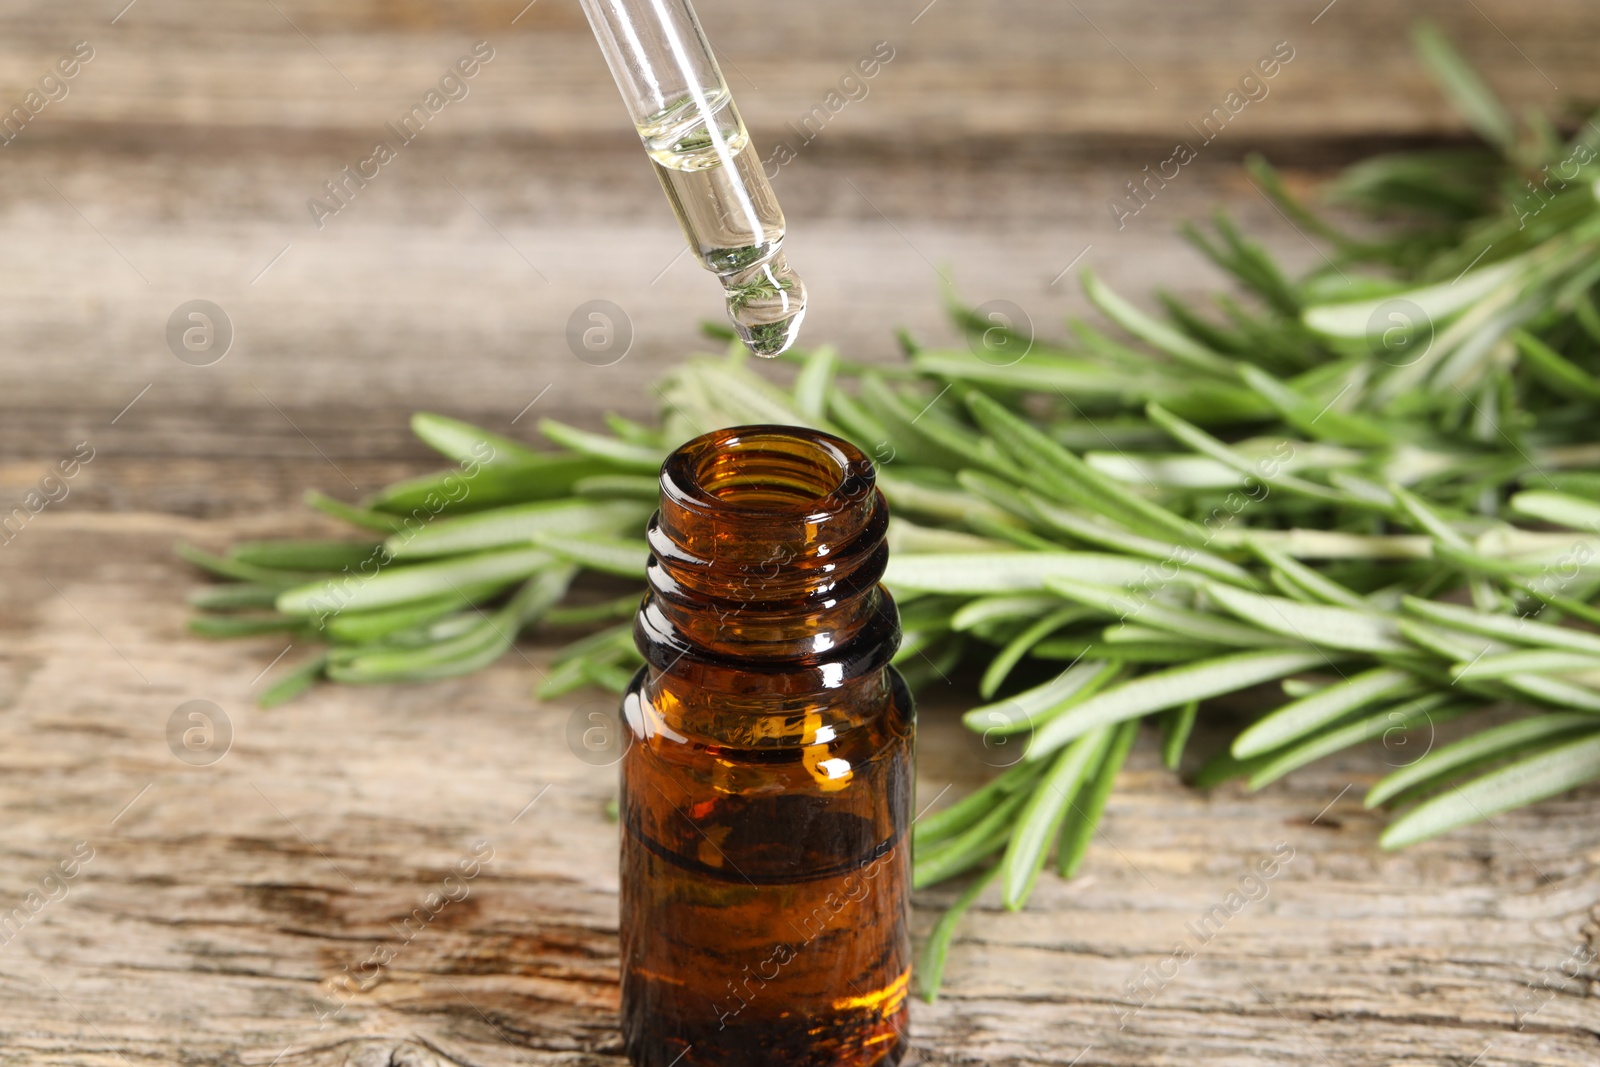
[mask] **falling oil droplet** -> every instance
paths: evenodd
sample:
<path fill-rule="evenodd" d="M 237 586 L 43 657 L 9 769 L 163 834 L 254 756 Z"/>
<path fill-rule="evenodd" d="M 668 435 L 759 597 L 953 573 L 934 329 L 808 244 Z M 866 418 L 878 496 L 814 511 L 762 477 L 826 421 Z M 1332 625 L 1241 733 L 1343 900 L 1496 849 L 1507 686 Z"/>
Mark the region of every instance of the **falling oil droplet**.
<path fill-rule="evenodd" d="M 753 268 L 723 277 L 729 314 L 738 335 L 751 352 L 761 357 L 773 357 L 788 349 L 796 340 L 806 308 L 806 292 L 803 282 L 789 266 L 784 255 L 780 252 Z"/>

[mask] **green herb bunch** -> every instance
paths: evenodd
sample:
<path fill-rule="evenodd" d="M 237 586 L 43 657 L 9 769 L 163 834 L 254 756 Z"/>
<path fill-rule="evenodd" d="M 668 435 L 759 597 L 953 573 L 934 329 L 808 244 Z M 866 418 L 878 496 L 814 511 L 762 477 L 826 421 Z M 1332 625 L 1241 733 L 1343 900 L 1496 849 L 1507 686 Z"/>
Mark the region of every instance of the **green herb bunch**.
<path fill-rule="evenodd" d="M 365 540 L 250 542 L 219 557 L 184 547 L 186 557 L 233 582 L 196 593 L 193 629 L 216 637 L 287 630 L 326 641 L 326 651 L 268 690 L 264 703 L 284 701 L 316 680 L 401 683 L 462 674 L 489 664 L 527 629 L 570 638 L 537 689 L 545 700 L 590 684 L 620 691 L 639 664 L 629 625 L 639 594 L 598 601 L 574 581 L 584 570 L 642 580 L 658 464 L 678 442 L 717 427 L 750 423 L 809 424 L 842 435 L 874 457 L 894 515 L 887 582 L 900 604 L 905 640 L 896 662 L 914 688 L 942 687 L 961 664 L 979 670 L 978 700 L 963 719 L 1002 771 L 981 789 L 919 820 L 914 828 L 916 885 L 981 871 L 934 930 L 921 973 L 925 993 L 935 992 L 956 920 L 994 878 L 1008 908 L 1022 908 L 1052 851 L 1061 875 L 1075 873 L 1141 721 L 1159 726 L 1166 765 L 1177 769 L 1200 708 L 1272 684 L 1282 696 L 1193 776 L 1204 787 L 1241 777 L 1252 790 L 1343 748 L 1462 718 L 1461 739 L 1434 749 L 1374 784 L 1365 803 L 1398 810 L 1379 842 L 1397 848 L 1600 778 L 1600 309 L 1600 125 L 1592 119 L 1566 140 L 1537 113 L 1517 124 L 1437 33 L 1421 28 L 1418 49 L 1486 147 L 1383 155 L 1349 168 L 1331 194 L 1373 218 L 1362 235 L 1344 232 L 1300 202 L 1263 160 L 1247 165 L 1259 188 L 1327 250 L 1315 271 L 1292 279 L 1223 215 L 1185 235 L 1242 290 L 1202 309 L 1159 293 L 1164 317 L 1150 316 L 1087 273 L 1084 288 L 1106 324 L 1070 323 L 1070 339 L 1048 345 L 951 302 L 969 347 L 925 350 L 906 338 L 903 366 L 853 364 L 826 347 L 794 355 L 798 373 L 781 389 L 740 356 L 691 358 L 661 381 L 658 427 L 612 417 L 603 435 L 544 420 L 548 452 L 437 415 L 417 414 L 414 431 L 461 468 L 395 484 L 355 506 L 313 493 L 309 503 L 367 532 Z"/>

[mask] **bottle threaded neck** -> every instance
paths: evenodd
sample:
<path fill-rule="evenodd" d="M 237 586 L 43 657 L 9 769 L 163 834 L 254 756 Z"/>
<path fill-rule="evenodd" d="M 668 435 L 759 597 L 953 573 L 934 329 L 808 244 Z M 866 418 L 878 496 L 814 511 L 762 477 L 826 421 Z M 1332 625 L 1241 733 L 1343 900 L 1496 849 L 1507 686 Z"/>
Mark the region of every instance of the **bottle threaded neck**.
<path fill-rule="evenodd" d="M 708 662 L 736 659 L 758 669 L 833 664 L 832 675 L 848 662 L 854 676 L 870 661 L 885 659 L 898 643 L 898 627 L 891 601 L 878 584 L 886 567 L 888 513 L 870 461 L 852 444 L 818 430 L 776 425 L 756 425 L 719 430 L 688 442 L 667 459 L 661 470 L 661 505 L 646 534 L 653 554 L 647 570 L 649 593 L 640 613 L 635 639 L 648 660 L 660 667 L 685 656 Z"/>

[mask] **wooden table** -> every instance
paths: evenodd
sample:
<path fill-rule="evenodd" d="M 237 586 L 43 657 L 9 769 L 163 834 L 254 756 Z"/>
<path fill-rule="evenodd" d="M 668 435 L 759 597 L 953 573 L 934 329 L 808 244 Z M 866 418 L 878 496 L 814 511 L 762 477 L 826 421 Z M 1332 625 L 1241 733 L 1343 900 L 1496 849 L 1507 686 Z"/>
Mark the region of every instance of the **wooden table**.
<path fill-rule="evenodd" d="M 0 155 L 0 513 L 6 513 L 82 440 L 95 450 L 69 491 L 0 547 L 0 1063 L 617 1064 L 614 772 L 570 755 L 565 724 L 594 693 L 540 706 L 528 694 L 546 651 L 532 643 L 479 676 L 406 689 L 325 688 L 279 709 L 256 710 L 253 695 L 307 651 L 271 639 L 213 644 L 186 635 L 181 594 L 198 582 L 169 546 L 323 530 L 295 501 L 311 485 L 350 497 L 427 464 L 404 421 L 419 406 L 528 436 L 539 414 L 595 426 L 603 409 L 650 413 L 649 380 L 696 345 L 695 323 L 721 313 L 712 282 L 689 263 L 572 0 L 442 3 L 98 1 L 92 4 L 13 3 L 0 12 L 0 103 L 11 106 L 81 39 L 96 54 Z M 1419 12 L 1438 19 L 1517 104 L 1600 96 L 1592 54 L 1600 12 L 1584 3 L 1138 2 L 747 5 L 699 4 L 759 144 L 772 144 L 881 40 L 896 57 L 779 176 L 792 252 L 815 297 L 808 333 L 862 359 L 892 359 L 892 326 L 946 339 L 936 282 L 945 265 L 968 300 L 1014 299 L 1048 335 L 1082 305 L 1075 274 L 1089 265 L 1130 294 L 1217 284 L 1171 228 L 1221 202 L 1291 263 L 1319 256 L 1239 175 L 1241 153 L 1262 148 L 1308 185 L 1356 151 L 1460 136 L 1408 53 L 1404 27 Z M 1594 952 L 1600 949 L 1600 841 L 1593 790 L 1390 856 L 1358 797 L 1397 755 L 1380 747 L 1318 764 L 1259 794 L 1190 792 L 1159 767 L 1147 737 L 1123 775 L 1085 872 L 1070 884 L 1048 877 L 1022 914 L 983 901 L 952 950 L 943 999 L 914 1011 L 916 1053 L 928 1064 L 1589 1065 L 1600 1059 Z M 305 203 L 480 40 L 496 54 L 459 100 L 319 231 Z M 1185 173 L 1120 230 L 1106 204 L 1282 40 L 1296 55 Z M 918 790 L 945 802 L 983 780 L 953 717 L 962 697 L 924 702 Z M 571 309 L 596 297 L 618 302 L 636 330 L 628 357 L 607 369 L 579 363 L 564 340 Z M 231 350 L 210 367 L 179 362 L 165 339 L 172 310 L 197 297 L 218 303 L 235 329 Z M 209 767 L 180 763 L 168 745 L 169 721 L 188 700 L 213 701 L 232 723 L 229 752 Z M 474 848 L 494 850 L 464 900 L 398 929 Z M 386 945 L 394 961 L 364 992 L 341 992 L 340 977 Z M 1241 881 L 1274 848 L 1292 856 L 1270 882 Z M 955 889 L 919 894 L 919 937 Z"/>

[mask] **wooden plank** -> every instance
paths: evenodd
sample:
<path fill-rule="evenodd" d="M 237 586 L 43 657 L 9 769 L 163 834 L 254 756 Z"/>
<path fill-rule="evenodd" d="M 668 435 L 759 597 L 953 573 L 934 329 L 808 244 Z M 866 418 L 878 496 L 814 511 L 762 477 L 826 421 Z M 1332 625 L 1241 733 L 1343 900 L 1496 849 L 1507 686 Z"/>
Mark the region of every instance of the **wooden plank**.
<path fill-rule="evenodd" d="M 111 457 L 90 473 L 100 479 L 124 457 L 223 457 L 377 463 L 424 458 L 405 429 L 408 412 L 423 406 L 531 438 L 542 415 L 593 425 L 606 409 L 647 416 L 660 402 L 646 387 L 690 352 L 708 350 L 697 324 L 723 315 L 716 281 L 694 264 L 637 148 L 554 153 L 485 145 L 459 155 L 423 146 L 319 232 L 303 209 L 330 163 L 310 153 L 280 157 L 258 146 L 210 160 L 36 146 L 10 160 L 11 210 L 0 215 L 0 283 L 15 297 L 0 307 L 0 455 L 48 460 L 86 439 Z M 778 180 L 791 223 L 790 255 L 812 292 L 805 344 L 832 341 L 852 358 L 899 359 L 892 330 L 902 325 L 930 344 L 960 343 L 944 315 L 938 269 L 948 269 L 961 295 L 973 302 L 1004 296 L 1029 312 L 1041 336 L 1061 336 L 1065 313 L 1086 311 L 1077 272 L 1091 266 L 1125 291 L 1143 297 L 1153 284 L 1191 293 L 1215 284 L 1216 273 L 1171 235 L 1176 222 L 1230 201 L 1248 227 L 1296 264 L 1318 255 L 1228 165 L 1196 166 L 1121 230 L 1106 205 L 1137 164 L 1084 165 L 1015 153 L 998 158 L 939 157 L 929 167 L 893 158 L 801 157 Z M 176 308 L 197 297 L 220 304 L 234 326 L 233 348 L 211 367 L 186 365 L 169 348 L 165 328 Z M 614 366 L 591 366 L 574 356 L 565 333 L 571 314 L 593 298 L 622 305 L 635 328 L 632 349 Z M 123 507 L 162 508 L 141 484 L 121 496 Z"/>
<path fill-rule="evenodd" d="M 0 217 L 0 282 L 12 296 L 0 310 L 0 456 L 48 462 L 80 439 L 106 443 L 113 458 L 93 473 L 105 480 L 125 457 L 232 457 L 265 461 L 329 458 L 340 465 L 422 460 L 404 427 L 407 413 L 422 404 L 522 434 L 544 413 L 593 426 L 607 408 L 645 416 L 657 403 L 644 385 L 702 344 L 696 324 L 722 313 L 714 282 L 689 261 L 573 4 L 523 3 L 268 5 L 166 0 L 94 11 L 31 2 L 0 11 L 0 101 L 19 99 L 72 40 L 91 39 L 97 54 L 5 151 L 7 203 Z M 1596 9 L 1576 2 L 1397 8 L 1367 0 L 1291 8 L 1258 0 L 1199 5 L 987 3 L 873 8 L 830 1 L 824 8 L 749 10 L 725 4 L 702 5 L 759 139 L 772 146 L 876 39 L 896 41 L 896 59 L 776 179 L 790 219 L 790 254 L 812 289 L 807 341 L 833 341 L 854 358 L 892 359 L 898 325 L 935 344 L 957 341 L 943 319 L 938 272 L 948 266 L 963 296 L 1019 302 L 1047 336 L 1083 305 L 1070 264 L 1094 269 L 1139 298 L 1155 285 L 1193 293 L 1214 285 L 1217 275 L 1170 237 L 1173 225 L 1226 201 L 1273 250 L 1304 264 L 1318 255 L 1240 179 L 1233 162 L 1252 145 L 1321 165 L 1349 151 L 1349 138 L 1440 136 L 1457 130 L 1411 60 L 1403 29 L 1415 13 L 1433 14 L 1516 103 L 1600 93 L 1584 51 Z M 471 91 L 319 230 L 306 205 L 446 63 L 484 34 L 500 49 Z M 1297 52 L 1266 99 L 1249 108 L 1136 218 L 1118 223 L 1107 205 L 1275 40 L 1292 38 Z M 129 471 L 133 482 L 104 490 L 119 505 L 201 512 L 259 506 L 266 499 L 244 479 L 204 488 Z M 234 348 L 214 367 L 185 366 L 170 353 L 165 329 L 176 308 L 197 297 L 221 304 L 235 327 Z M 583 302 L 604 298 L 622 305 L 634 325 L 634 348 L 614 367 L 585 366 L 568 351 L 567 320 Z"/>
<path fill-rule="evenodd" d="M 431 463 L 406 430 L 406 414 L 423 405 L 525 436 L 541 413 L 591 425 L 606 408 L 649 414 L 648 382 L 696 345 L 695 322 L 720 314 L 713 283 L 688 262 L 573 3 L 265 5 L 114 0 L 91 9 L 33 2 L 0 10 L 0 102 L 19 100 L 73 40 L 91 39 L 97 55 L 4 153 L 6 199 L 0 223 L 0 511 L 7 510 L 80 440 L 97 448 L 69 495 L 0 547 L 0 918 L 66 888 L 0 945 L 0 1049 L 29 1063 L 617 1064 L 613 775 L 568 755 L 564 722 L 592 693 L 540 707 L 527 694 L 545 652 L 532 644 L 479 677 L 404 689 L 327 689 L 272 713 L 253 708 L 252 695 L 303 652 L 272 640 L 211 644 L 185 635 L 180 594 L 197 581 L 168 551 L 180 537 L 218 548 L 241 536 L 318 530 L 293 503 L 311 485 L 348 497 Z M 894 325 L 945 343 L 936 268 L 952 262 L 964 296 L 1017 300 L 1048 335 L 1081 303 L 1069 263 L 1091 266 L 1127 292 L 1206 290 L 1216 277 L 1172 239 L 1171 226 L 1223 201 L 1291 263 L 1319 255 L 1242 182 L 1232 164 L 1250 146 L 1320 168 L 1364 144 L 1460 134 L 1410 58 L 1404 28 L 1419 11 L 1436 17 L 1517 105 L 1600 93 L 1589 54 L 1598 14 L 1582 3 L 1337 4 L 955 3 L 762 8 L 700 2 L 758 143 L 774 144 L 877 39 L 894 43 L 895 59 L 779 176 L 794 258 L 813 288 L 808 340 L 834 339 L 856 358 L 891 359 Z M 1574 953 L 1600 950 L 1600 852 L 1589 791 L 1393 857 L 1374 851 L 1378 823 L 1353 801 L 1384 768 L 1385 752 L 1343 755 L 1256 796 L 1190 793 L 1157 768 L 1147 738 L 1125 773 L 1085 875 L 1068 885 L 1048 877 L 1024 914 L 983 902 L 952 953 L 945 999 L 915 1012 L 914 1039 L 927 1063 L 1311 1063 L 1592 1064 L 1596 970 L 1563 974 Z M 476 39 L 497 58 L 395 163 L 320 230 L 305 203 Z M 1105 202 L 1280 39 L 1297 49 L 1285 71 L 1149 208 L 1119 229 Z M 622 303 L 636 324 L 635 349 L 609 369 L 581 364 L 563 336 L 571 309 L 598 296 Z M 197 296 L 221 303 L 237 327 L 235 347 L 214 367 L 180 363 L 164 337 L 172 310 Z M 956 796 L 978 782 L 950 706 L 924 709 L 919 790 Z M 168 719 L 188 699 L 218 702 L 235 726 L 233 749 L 208 768 L 182 764 L 167 746 Z M 1180 966 L 1173 949 L 1279 843 L 1295 858 Z M 413 932 L 398 928 L 481 839 L 495 848 L 465 897 Z M 66 883 L 45 882 L 81 841 L 95 850 Z M 919 894 L 919 935 L 953 891 Z M 386 946 L 395 957 L 379 974 L 361 965 Z"/>
<path fill-rule="evenodd" d="M 879 41 L 888 41 L 895 54 L 862 101 L 842 111 L 829 135 L 907 143 L 972 138 L 1100 135 L 1168 139 L 1207 111 L 1280 41 L 1295 54 L 1264 100 L 1239 117 L 1251 138 L 1456 132 L 1461 127 L 1440 105 L 1409 50 L 1408 29 L 1421 16 L 1433 16 L 1516 104 L 1600 97 L 1600 82 L 1586 46 L 1600 34 L 1600 11 L 1578 0 L 1443 2 L 1216 0 L 1175 6 L 1154 0 L 906 2 L 875 6 L 832 0 L 801 6 L 708 0 L 698 6 L 749 120 L 766 137 L 807 112 Z M 110 23 L 127 1 L 107 0 L 92 8 L 34 3 L 11 4 L 0 18 L 0 100 L 18 100 L 71 42 L 88 39 L 97 51 L 68 98 L 44 111 L 27 137 L 71 137 L 87 131 L 192 126 L 268 131 L 340 130 L 364 142 L 426 92 L 473 41 L 489 41 L 496 54 L 463 101 L 440 112 L 436 128 L 452 135 L 519 133 L 578 138 L 617 128 L 623 113 L 576 3 L 487 0 L 441 6 L 289 0 L 273 5 L 180 0 L 135 4 Z"/>
<path fill-rule="evenodd" d="M 252 695 L 303 652 L 274 639 L 213 644 L 184 635 L 179 594 L 197 579 L 167 553 L 179 536 L 217 547 L 239 536 L 314 531 L 320 527 L 66 512 L 41 516 L 0 552 L 0 730 L 0 916 L 58 891 L 0 947 L 0 1048 L 28 1063 L 233 1062 L 244 1064 L 622 1064 L 616 1028 L 616 829 L 604 816 L 615 773 L 571 756 L 564 724 L 594 693 L 538 706 L 528 694 L 544 652 L 533 645 L 475 677 L 407 688 L 329 688 L 270 712 L 253 708 Z M 1375 850 L 1379 822 L 1356 799 L 1398 754 L 1381 749 L 1343 755 L 1253 797 L 1232 788 L 1196 795 L 1159 768 L 1148 737 L 1125 770 L 1084 874 L 1069 884 L 1047 875 L 1026 912 L 1011 915 L 983 901 L 952 951 L 944 998 L 913 1010 L 913 1036 L 923 1064 L 1272 1065 L 1293 1061 L 1376 1067 L 1398 1062 L 1569 1067 L 1594 1063 L 1596 970 L 1564 975 L 1574 955 L 1600 951 L 1600 850 L 1590 790 L 1391 856 Z M 949 703 L 929 699 L 922 712 L 918 794 L 947 803 L 979 780 Z M 176 760 L 165 734 L 176 707 L 194 698 L 216 702 L 232 722 L 232 748 L 210 767 Z M 490 849 L 462 899 L 403 925 L 454 868 Z M 919 937 L 956 889 L 943 887 L 917 895 Z M 68 880 L 45 881 L 82 841 L 94 852 Z M 1283 861 L 1272 879 L 1246 879 L 1275 848 Z M 378 949 L 393 954 L 388 966 L 363 967 Z M 1197 745 L 1221 743 L 1215 727 Z"/>

